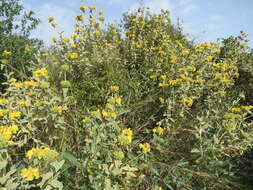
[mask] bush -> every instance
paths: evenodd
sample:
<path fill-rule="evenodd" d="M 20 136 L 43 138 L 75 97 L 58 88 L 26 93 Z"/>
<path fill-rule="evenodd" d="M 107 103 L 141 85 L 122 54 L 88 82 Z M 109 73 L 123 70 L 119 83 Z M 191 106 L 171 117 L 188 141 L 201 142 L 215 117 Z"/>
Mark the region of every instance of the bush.
<path fill-rule="evenodd" d="M 35 187 L 49 189 L 94 189 L 98 190 L 123 189 L 151 189 L 155 190 L 172 189 L 249 189 L 241 180 L 242 174 L 238 160 L 252 147 L 253 134 L 251 118 L 253 106 L 244 101 L 244 90 L 239 84 L 242 57 L 249 56 L 245 49 L 237 38 L 224 39 L 222 44 L 216 42 L 196 44 L 189 42 L 180 29 L 171 24 L 168 11 L 162 11 L 158 14 L 151 14 L 143 7 L 134 12 L 125 14 L 120 25 L 105 25 L 102 11 L 97 11 L 95 7 L 82 6 L 80 15 L 76 17 L 75 32 L 69 37 L 61 36 L 52 39 L 56 45 L 40 58 L 36 58 L 38 63 L 31 66 L 32 76 L 22 81 L 15 80 L 7 71 L 8 87 L 1 101 L 2 140 L 1 171 L 2 186 L 11 189 L 25 189 Z M 49 21 L 55 28 L 56 22 L 50 16 Z"/>

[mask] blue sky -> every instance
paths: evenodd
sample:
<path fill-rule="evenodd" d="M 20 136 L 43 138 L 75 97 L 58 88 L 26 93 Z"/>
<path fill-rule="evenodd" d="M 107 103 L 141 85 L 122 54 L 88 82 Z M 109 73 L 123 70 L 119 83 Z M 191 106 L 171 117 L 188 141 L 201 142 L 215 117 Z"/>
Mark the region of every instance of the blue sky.
<path fill-rule="evenodd" d="M 253 0 L 210 0 L 212 1 L 202 0 L 143 0 L 144 4 L 149 7 L 151 11 L 155 13 L 162 9 L 169 9 L 171 12 L 172 23 L 176 23 L 179 18 L 185 33 L 189 34 L 190 38 L 195 39 L 200 42 L 207 41 L 215 41 L 219 38 L 224 38 L 233 35 L 238 35 L 241 30 L 249 34 L 250 41 L 248 45 L 253 46 L 253 23 L 251 19 L 253 16 Z M 34 36 L 44 40 L 48 43 L 53 36 L 57 36 L 57 32 L 65 31 L 66 36 L 72 33 L 74 20 L 74 16 L 80 14 L 79 9 L 80 5 L 86 5 L 95 6 L 99 9 L 104 11 L 106 20 L 112 22 L 119 21 L 123 12 L 138 8 L 141 0 L 83 0 L 83 3 L 78 0 L 23 0 L 23 5 L 28 9 L 32 9 L 42 21 L 37 30 L 33 35 Z M 55 17 L 59 27 L 56 31 L 50 27 L 47 21 L 48 16 Z"/>

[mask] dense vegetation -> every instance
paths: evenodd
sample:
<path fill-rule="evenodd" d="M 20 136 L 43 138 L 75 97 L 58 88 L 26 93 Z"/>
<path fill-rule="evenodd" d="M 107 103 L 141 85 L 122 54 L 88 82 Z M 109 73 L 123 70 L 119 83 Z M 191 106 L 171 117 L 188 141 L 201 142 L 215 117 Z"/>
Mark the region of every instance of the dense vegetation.
<path fill-rule="evenodd" d="M 4 77 L 0 102 L 0 189 L 37 189 L 130 190 L 134 189 L 167 190 L 243 189 L 248 190 L 253 188 L 251 180 L 253 175 L 252 160 L 253 131 L 252 124 L 252 113 L 253 107 L 252 94 L 253 86 L 252 53 L 247 44 L 247 35 L 242 31 L 238 37 L 231 37 L 218 42 L 206 42 L 198 44 L 189 40 L 180 27 L 172 25 L 169 11 L 162 11 L 158 14 L 152 14 L 144 8 L 124 14 L 121 24 L 106 24 L 102 12 L 91 6 L 80 6 L 80 14 L 76 16 L 75 30 L 71 36 L 61 36 L 52 38 L 54 45 L 45 52 L 39 51 L 38 41 L 30 39 L 28 31 L 35 29 L 38 19 L 24 16 L 24 23 L 32 18 L 33 24 L 23 32 L 12 33 L 13 16 L 20 16 L 22 8 L 16 0 L 2 0 L 2 11 L 5 4 L 11 14 L 5 14 L 7 26 L 1 22 L 0 34 L 1 72 Z M 55 28 L 58 24 L 52 16 L 47 19 Z M 13 42 L 20 38 L 21 49 Z M 8 33 L 5 27 L 12 26 Z"/>

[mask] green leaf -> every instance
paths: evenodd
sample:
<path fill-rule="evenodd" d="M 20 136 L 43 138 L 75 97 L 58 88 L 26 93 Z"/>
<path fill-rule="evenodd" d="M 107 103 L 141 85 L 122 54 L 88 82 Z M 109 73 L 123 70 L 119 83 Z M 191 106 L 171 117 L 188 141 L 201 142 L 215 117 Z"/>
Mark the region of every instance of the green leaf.
<path fill-rule="evenodd" d="M 4 161 L 0 161 L 0 170 L 4 169 L 7 165 L 8 163 L 5 159 Z"/>
<path fill-rule="evenodd" d="M 59 162 L 59 161 L 52 162 L 50 165 L 54 167 L 57 173 L 59 170 L 60 170 L 65 162 L 65 160 L 63 160 Z"/>
<path fill-rule="evenodd" d="M 61 190 L 62 188 L 63 190 L 63 184 L 59 181 L 57 179 L 53 179 L 55 180 L 52 180 L 50 184 L 55 188 L 57 188 Z"/>

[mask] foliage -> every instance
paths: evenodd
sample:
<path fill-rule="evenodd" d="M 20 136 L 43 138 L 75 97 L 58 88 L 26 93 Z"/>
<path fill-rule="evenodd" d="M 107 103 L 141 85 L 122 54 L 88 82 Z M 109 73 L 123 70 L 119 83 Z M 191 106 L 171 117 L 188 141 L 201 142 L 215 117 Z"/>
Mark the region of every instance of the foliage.
<path fill-rule="evenodd" d="M 80 189 L 111 190 L 150 189 L 154 190 L 173 189 L 249 189 L 240 179 L 245 175 L 240 168 L 241 164 L 239 161 L 252 147 L 253 132 L 251 119 L 253 106 L 244 98 L 245 90 L 239 85 L 240 76 L 243 63 L 249 56 L 243 32 L 240 37 L 224 39 L 222 43 L 215 42 L 196 44 L 189 42 L 180 29 L 171 24 L 169 11 L 162 11 L 158 14 L 152 14 L 143 8 L 131 13 L 125 13 L 121 25 L 105 24 L 102 11 L 97 11 L 95 7 L 80 6 L 81 13 L 76 18 L 75 31 L 69 38 L 62 34 L 57 38 L 53 37 L 54 47 L 37 58 L 38 64 L 34 64 L 30 67 L 32 75 L 22 81 L 11 78 L 12 73 L 6 70 L 7 86 L 6 92 L 0 100 L 1 132 L 1 186 L 11 189 L 27 189 L 35 187 L 45 189 Z M 49 16 L 48 20 L 55 28 L 57 25 L 55 19 Z"/>
<path fill-rule="evenodd" d="M 25 12 L 24 7 L 21 5 L 19 0 L 0 0 L 0 15 L 1 19 L 0 24 L 0 58 L 1 68 L 3 68 L 3 65 L 8 65 L 4 68 L 14 72 L 16 77 L 21 78 L 25 77 L 30 74 L 28 72 L 28 67 L 30 67 L 31 61 L 35 62 L 36 60 L 34 55 L 38 50 L 39 46 L 41 46 L 41 42 L 38 40 L 29 38 L 31 31 L 35 29 L 39 22 L 39 20 L 34 17 L 33 11 Z M 1 82 L 4 82 L 5 80 L 3 73 L 1 71 Z M 3 91 L 4 86 L 1 86 Z"/>

